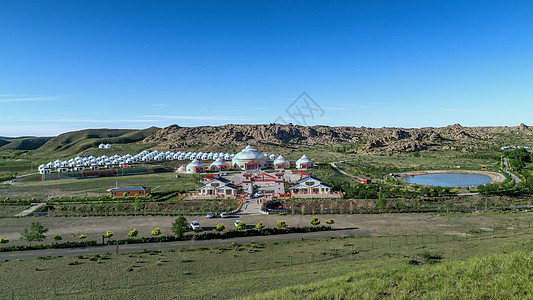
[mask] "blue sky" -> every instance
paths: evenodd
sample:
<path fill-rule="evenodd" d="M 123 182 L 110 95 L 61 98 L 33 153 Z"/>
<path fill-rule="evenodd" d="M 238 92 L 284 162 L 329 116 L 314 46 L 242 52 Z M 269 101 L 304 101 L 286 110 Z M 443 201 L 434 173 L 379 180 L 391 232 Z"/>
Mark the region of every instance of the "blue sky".
<path fill-rule="evenodd" d="M 333 126 L 402 127 L 444 126 L 456 123 L 468 126 L 533 124 L 533 1 L 178 1 L 0 1 L 0 136 L 49 135 L 86 128 L 142 128 L 175 124 L 183 126 L 271 123 L 275 120 L 309 125 L 320 124 Z M 304 102 L 299 96 L 305 91 L 314 101 Z M 298 114 L 298 109 L 306 118 L 290 118 Z"/>

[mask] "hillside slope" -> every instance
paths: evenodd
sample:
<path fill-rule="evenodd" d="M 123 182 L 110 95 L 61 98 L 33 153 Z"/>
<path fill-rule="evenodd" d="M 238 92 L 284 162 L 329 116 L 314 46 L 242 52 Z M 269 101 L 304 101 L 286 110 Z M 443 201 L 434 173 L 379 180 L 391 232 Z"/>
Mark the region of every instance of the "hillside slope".
<path fill-rule="evenodd" d="M 97 148 L 100 143 L 123 144 L 135 143 L 141 141 L 159 130 L 156 126 L 141 130 L 121 129 L 89 129 L 78 131 L 64 133 L 51 139 L 38 149 L 41 152 L 60 152 L 79 153 L 90 148 Z"/>
<path fill-rule="evenodd" d="M 376 271 L 358 272 L 351 275 L 326 280 L 315 283 L 286 288 L 245 298 L 248 299 L 401 299 L 530 299 L 533 286 L 531 279 L 531 270 L 533 266 L 533 257 L 531 253 L 521 252 L 516 252 L 511 254 L 484 256 L 463 261 L 419 266 L 411 266 L 399 269 L 394 269 L 383 271 Z"/>
<path fill-rule="evenodd" d="M 50 137 L 31 137 L 9 138 L 5 138 L 1 137 L 0 140 L 0 151 L 5 150 L 33 150 L 37 149 L 43 145 L 52 138 Z"/>

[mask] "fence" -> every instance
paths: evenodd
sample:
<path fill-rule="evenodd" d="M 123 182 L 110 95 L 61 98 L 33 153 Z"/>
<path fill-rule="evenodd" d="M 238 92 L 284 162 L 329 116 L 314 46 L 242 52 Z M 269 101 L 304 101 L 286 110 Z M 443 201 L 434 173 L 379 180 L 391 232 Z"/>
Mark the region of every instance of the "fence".
<path fill-rule="evenodd" d="M 197 260 L 187 258 L 187 251 L 179 253 L 179 257 L 170 270 L 150 270 L 134 272 L 135 265 L 118 276 L 106 274 L 91 278 L 80 276 L 70 279 L 69 282 L 55 280 L 51 278 L 43 278 L 44 286 L 21 289 L 16 289 L 5 286 L 0 287 L 0 298 L 14 299 L 25 298 L 37 298 L 78 297 L 84 293 L 101 292 L 107 293 L 116 289 L 145 286 L 149 289 L 156 290 L 158 284 L 169 283 L 179 283 L 188 278 L 196 280 L 216 280 L 213 276 L 258 271 L 323 262 L 353 256 L 355 260 L 358 255 L 364 252 L 380 257 L 383 250 L 407 247 L 426 248 L 431 251 L 430 246 L 450 243 L 491 242 L 498 238 L 509 237 L 513 236 L 519 238 L 521 234 L 531 233 L 531 221 L 521 221 L 507 224 L 492 228 L 485 228 L 462 235 L 427 235 L 405 236 L 355 237 L 348 239 L 340 239 L 336 246 L 325 246 L 320 249 L 303 249 L 299 252 L 293 251 L 275 256 L 261 255 L 262 244 L 230 245 L 202 249 L 208 250 L 212 253 L 221 247 L 225 247 L 231 251 L 231 247 L 243 247 L 249 253 L 259 252 L 252 260 L 243 259 L 237 263 L 233 261 L 221 259 L 207 263 Z M 169 255 L 161 255 L 161 251 L 144 251 L 138 255 L 159 257 L 156 264 L 173 263 L 167 260 Z M 110 259 L 108 255 L 88 255 L 83 259 L 103 261 Z M 344 244 L 339 243 L 344 240 Z"/>

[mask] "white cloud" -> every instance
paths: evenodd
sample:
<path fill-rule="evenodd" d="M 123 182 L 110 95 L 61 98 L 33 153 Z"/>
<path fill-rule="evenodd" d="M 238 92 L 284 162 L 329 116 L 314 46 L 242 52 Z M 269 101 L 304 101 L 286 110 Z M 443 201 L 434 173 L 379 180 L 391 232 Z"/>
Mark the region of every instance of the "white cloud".
<path fill-rule="evenodd" d="M 39 101 L 48 101 L 54 99 L 58 97 L 15 97 L 8 95 L 0 95 L 0 103 L 15 102 L 20 102 Z M 3 97 L 9 97 L 7 98 L 1 98 Z"/>

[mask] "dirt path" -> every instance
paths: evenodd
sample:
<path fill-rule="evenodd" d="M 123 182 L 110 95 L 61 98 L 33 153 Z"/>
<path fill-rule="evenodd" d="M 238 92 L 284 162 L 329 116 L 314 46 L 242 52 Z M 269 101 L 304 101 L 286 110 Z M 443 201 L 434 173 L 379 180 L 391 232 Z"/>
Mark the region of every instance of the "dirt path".
<path fill-rule="evenodd" d="M 348 173 L 336 166 L 337 165 L 333 162 L 329 164 L 336 170 L 342 174 L 356 179 L 359 180 L 363 178 L 361 178 L 356 176 Z"/>
<path fill-rule="evenodd" d="M 325 238 L 331 236 L 362 236 L 366 234 L 355 228 L 351 229 L 343 229 L 327 231 L 285 234 L 265 236 L 260 236 L 240 237 L 224 239 L 203 240 L 183 241 L 152 243 L 145 243 L 116 246 L 117 245 L 106 245 L 90 247 L 59 249 L 34 250 L 10 252 L 0 252 L 0 260 L 25 259 L 43 256 L 70 256 L 96 254 L 108 253 L 142 251 L 147 250 L 155 250 L 174 249 L 226 245 L 230 245 L 234 242 L 240 244 L 254 242 L 258 243 L 311 239 Z"/>

